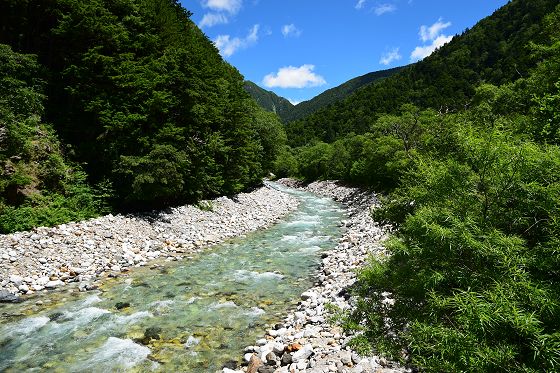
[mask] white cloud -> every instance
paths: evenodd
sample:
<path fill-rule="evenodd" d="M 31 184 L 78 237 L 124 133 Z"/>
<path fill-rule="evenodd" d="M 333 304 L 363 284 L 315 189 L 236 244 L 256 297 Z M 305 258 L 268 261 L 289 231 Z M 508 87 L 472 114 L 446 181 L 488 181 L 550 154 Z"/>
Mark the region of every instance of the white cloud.
<path fill-rule="evenodd" d="M 366 2 L 366 0 L 359 0 L 355 6 L 355 9 L 362 9 L 364 6 Z"/>
<path fill-rule="evenodd" d="M 393 4 L 379 4 L 381 5 L 377 5 L 374 9 L 375 14 L 378 16 L 380 16 L 386 13 L 390 13 L 395 11 L 397 9 L 395 5 Z"/>
<path fill-rule="evenodd" d="M 448 42 L 452 40 L 453 36 L 443 34 L 442 31 L 452 25 L 451 22 L 444 23 L 441 18 L 437 22 L 430 26 L 422 25 L 419 32 L 420 40 L 423 42 L 432 42 L 428 45 L 417 46 L 411 54 L 410 59 L 412 62 L 420 60 L 432 54 L 437 49 L 448 43 Z"/>
<path fill-rule="evenodd" d="M 211 27 L 220 24 L 226 24 L 230 21 L 229 20 L 227 16 L 221 13 L 208 13 L 203 16 L 203 17 L 198 26 L 202 28 L 207 27 Z"/>
<path fill-rule="evenodd" d="M 282 25 L 281 31 L 284 37 L 298 37 L 301 35 L 302 31 L 297 28 L 294 24 L 288 24 L 283 26 Z"/>
<path fill-rule="evenodd" d="M 296 100 L 288 98 L 288 100 L 291 104 L 295 106 L 296 105 L 297 105 L 303 101 L 299 100 Z"/>
<path fill-rule="evenodd" d="M 250 46 L 254 44 L 258 41 L 258 37 L 259 25 L 255 24 L 250 30 L 247 36 L 245 38 L 233 37 L 232 39 L 230 35 L 219 35 L 214 41 L 214 43 L 220 52 L 223 57 L 229 57 L 240 49 L 248 48 Z"/>
<path fill-rule="evenodd" d="M 313 72 L 315 66 L 310 64 L 305 64 L 299 67 L 289 66 L 280 68 L 276 74 L 272 73 L 265 76 L 263 80 L 264 85 L 269 88 L 279 87 L 280 88 L 302 88 L 320 86 L 326 84 L 325 80 L 322 76 L 318 75 Z"/>
<path fill-rule="evenodd" d="M 242 0 L 202 0 L 202 6 L 211 10 L 211 12 L 206 13 L 203 17 L 198 26 L 202 28 L 206 27 L 210 27 L 221 24 L 228 24 L 230 17 L 234 16 L 238 13 L 241 8 L 242 4 Z"/>
<path fill-rule="evenodd" d="M 383 54 L 380 60 L 380 63 L 386 66 L 391 64 L 392 62 L 400 60 L 402 57 L 400 53 L 399 52 L 399 48 L 393 48 L 393 49 Z"/>
<path fill-rule="evenodd" d="M 435 40 L 438 36 L 440 36 L 442 31 L 450 26 L 451 26 L 451 22 L 443 23 L 441 17 L 437 22 L 430 26 L 422 25 L 419 33 L 420 37 L 423 42 Z"/>
<path fill-rule="evenodd" d="M 205 7 L 215 11 L 222 12 L 227 12 L 231 14 L 237 14 L 240 9 L 242 5 L 242 0 L 204 0 L 202 5 Z"/>
<path fill-rule="evenodd" d="M 453 36 L 441 35 L 434 40 L 433 40 L 431 45 L 423 46 L 417 46 L 411 54 L 410 60 L 415 61 L 423 59 L 431 54 L 437 49 L 448 43 L 448 42 L 452 40 Z"/>

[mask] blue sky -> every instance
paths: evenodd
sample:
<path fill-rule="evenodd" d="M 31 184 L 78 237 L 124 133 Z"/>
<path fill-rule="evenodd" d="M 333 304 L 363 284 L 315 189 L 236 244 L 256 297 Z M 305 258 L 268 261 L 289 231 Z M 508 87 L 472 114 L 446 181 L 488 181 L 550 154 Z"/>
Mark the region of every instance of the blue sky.
<path fill-rule="evenodd" d="M 223 57 L 243 74 L 245 78 L 294 102 L 307 100 L 354 77 L 370 72 L 408 64 L 421 59 L 430 54 L 434 49 L 446 43 L 454 35 L 460 33 L 508 2 L 507 0 L 290 0 L 180 0 L 184 7 L 194 13 L 192 19 L 218 47 Z"/>

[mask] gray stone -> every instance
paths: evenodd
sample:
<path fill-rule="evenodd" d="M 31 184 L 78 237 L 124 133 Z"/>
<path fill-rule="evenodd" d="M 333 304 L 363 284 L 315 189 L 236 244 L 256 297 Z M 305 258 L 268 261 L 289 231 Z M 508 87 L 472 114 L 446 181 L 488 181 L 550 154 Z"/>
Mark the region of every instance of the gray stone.
<path fill-rule="evenodd" d="M 303 347 L 303 348 L 297 351 L 292 354 L 292 358 L 293 362 L 299 362 L 308 359 L 313 353 L 313 349 L 311 345 L 307 344 Z"/>
<path fill-rule="evenodd" d="M 6 290 L 0 290 L 0 303 L 18 303 L 23 301 L 18 297 L 18 296 L 11 293 Z"/>
<path fill-rule="evenodd" d="M 53 280 L 55 281 L 50 281 L 45 284 L 45 288 L 50 289 L 54 289 L 64 284 L 61 280 Z"/>
<path fill-rule="evenodd" d="M 22 276 L 16 275 L 11 275 L 9 279 L 10 279 L 10 283 L 11 282 L 16 286 L 21 286 L 24 280 Z"/>

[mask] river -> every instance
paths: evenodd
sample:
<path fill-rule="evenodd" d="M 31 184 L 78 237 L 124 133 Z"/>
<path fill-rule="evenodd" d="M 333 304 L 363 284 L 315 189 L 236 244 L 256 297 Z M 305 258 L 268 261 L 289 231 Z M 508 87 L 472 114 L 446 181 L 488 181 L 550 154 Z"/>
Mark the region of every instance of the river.
<path fill-rule="evenodd" d="M 138 268 L 116 279 L 108 279 L 98 292 L 79 293 L 72 288 L 34 297 L 23 303 L 0 306 L 0 371 L 17 372 L 26 371 L 95 372 L 118 371 L 166 371 L 217 372 L 226 364 L 240 361 L 245 346 L 253 344 L 263 334 L 266 327 L 279 321 L 298 302 L 300 293 L 310 287 L 320 261 L 320 252 L 334 247 L 341 231 L 337 224 L 343 219 L 343 208 L 330 199 L 272 184 L 297 197 L 301 203 L 298 209 L 273 227 L 234 239 L 179 262 L 159 262 L 157 268 Z"/>

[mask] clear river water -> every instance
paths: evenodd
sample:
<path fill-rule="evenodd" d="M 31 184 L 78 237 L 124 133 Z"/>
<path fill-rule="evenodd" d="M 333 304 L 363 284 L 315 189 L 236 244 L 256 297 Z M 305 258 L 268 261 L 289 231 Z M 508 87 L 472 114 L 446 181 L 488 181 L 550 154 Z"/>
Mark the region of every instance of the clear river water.
<path fill-rule="evenodd" d="M 99 291 L 80 293 L 68 289 L 34 297 L 21 304 L 0 305 L 0 372 L 42 371 L 65 372 L 163 371 L 216 372 L 229 362 L 239 362 L 245 346 L 253 344 L 263 333 L 266 326 L 280 321 L 289 309 L 296 305 L 302 292 L 311 286 L 320 261 L 320 251 L 334 247 L 341 232 L 338 224 L 343 218 L 343 209 L 330 199 L 276 185 L 270 184 L 296 196 L 301 202 L 299 208 L 273 227 L 237 238 L 181 261 L 160 263 L 158 268 L 139 268 L 122 277 L 106 280 Z"/>

